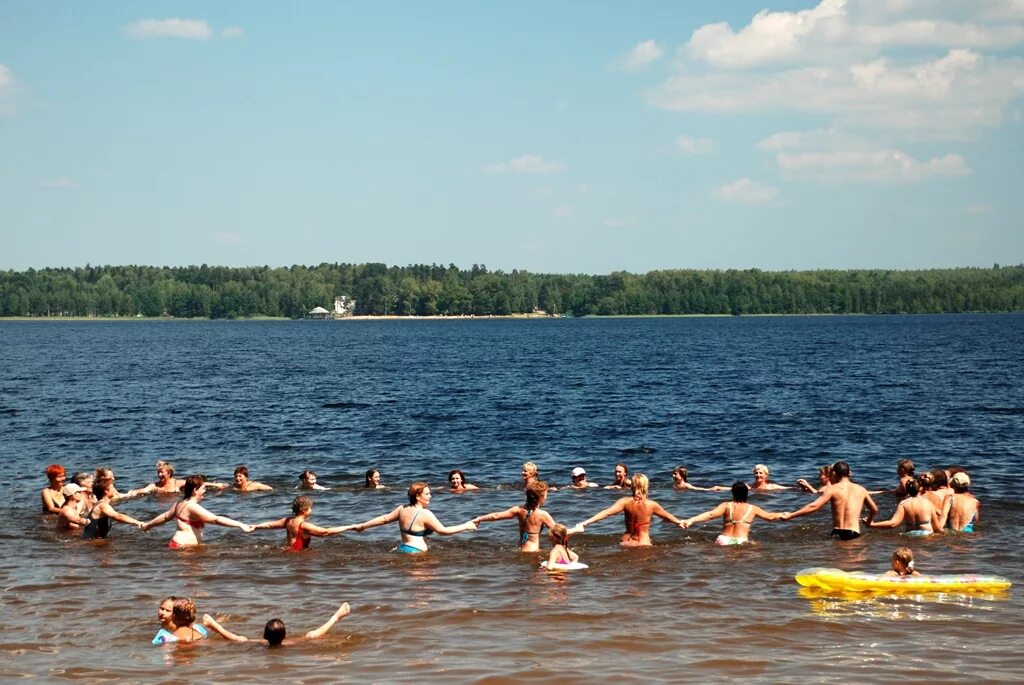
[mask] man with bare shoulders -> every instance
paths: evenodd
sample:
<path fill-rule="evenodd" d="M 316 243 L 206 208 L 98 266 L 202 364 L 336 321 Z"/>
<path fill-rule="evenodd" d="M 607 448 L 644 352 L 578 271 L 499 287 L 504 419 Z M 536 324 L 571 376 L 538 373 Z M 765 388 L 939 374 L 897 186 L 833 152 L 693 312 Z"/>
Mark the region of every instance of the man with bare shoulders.
<path fill-rule="evenodd" d="M 815 512 L 827 503 L 831 503 L 833 526 L 830 536 L 841 540 L 852 540 L 860 537 L 861 512 L 866 504 L 870 512 L 864 521 L 869 524 L 878 512 L 877 506 L 865 488 L 851 481 L 849 465 L 843 461 L 837 461 L 831 468 L 831 485 L 826 488 L 818 498 L 797 511 L 784 514 L 781 519 L 789 520 Z"/>

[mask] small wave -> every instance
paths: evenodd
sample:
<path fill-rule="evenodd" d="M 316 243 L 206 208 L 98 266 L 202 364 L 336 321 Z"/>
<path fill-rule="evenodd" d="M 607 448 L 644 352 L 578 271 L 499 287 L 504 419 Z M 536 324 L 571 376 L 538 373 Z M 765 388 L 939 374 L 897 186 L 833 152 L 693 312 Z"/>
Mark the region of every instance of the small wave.
<path fill-rule="evenodd" d="M 981 412 L 1010 415 L 1024 415 L 1024 407 L 994 407 L 980 406 L 976 409 Z"/>
<path fill-rule="evenodd" d="M 622 454 L 649 454 L 657 452 L 657 449 L 643 445 L 637 447 L 631 447 L 618 450 Z"/>
<path fill-rule="evenodd" d="M 351 409 L 368 408 L 370 405 L 366 403 L 356 402 L 328 402 L 321 404 L 322 408 L 333 409 Z"/>
<path fill-rule="evenodd" d="M 269 451 L 290 451 L 296 449 L 296 447 L 287 443 L 282 445 L 267 445 L 266 448 Z"/>
<path fill-rule="evenodd" d="M 11 408 L 0 408 L 0 416 L 16 416 L 20 415 L 21 411 L 17 409 Z"/>

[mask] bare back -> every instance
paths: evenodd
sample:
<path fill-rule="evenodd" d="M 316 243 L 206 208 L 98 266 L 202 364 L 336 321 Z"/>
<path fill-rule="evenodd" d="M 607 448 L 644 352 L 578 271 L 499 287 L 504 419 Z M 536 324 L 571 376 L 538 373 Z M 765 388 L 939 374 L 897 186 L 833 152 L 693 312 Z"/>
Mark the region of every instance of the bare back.
<path fill-rule="evenodd" d="M 873 512 L 877 510 L 866 489 L 844 477 L 840 482 L 832 485 L 829 490 L 830 500 L 832 507 L 833 528 L 836 529 L 860 532 L 860 524 L 861 514 L 866 502 L 871 502 Z"/>

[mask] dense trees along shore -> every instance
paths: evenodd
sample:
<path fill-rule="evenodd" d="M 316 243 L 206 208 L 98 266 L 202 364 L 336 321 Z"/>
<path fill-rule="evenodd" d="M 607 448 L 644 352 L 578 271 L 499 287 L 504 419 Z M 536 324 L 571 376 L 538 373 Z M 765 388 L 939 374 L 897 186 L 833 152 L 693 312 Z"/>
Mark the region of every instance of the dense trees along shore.
<path fill-rule="evenodd" d="M 542 310 L 551 314 L 598 315 L 933 313 L 1024 311 L 1024 265 L 906 271 L 878 270 L 830 270 L 771 272 L 756 270 L 663 270 L 640 274 L 617 272 L 606 275 L 536 274 L 517 270 L 502 272 L 475 265 L 470 269 L 436 265 L 387 266 L 383 264 L 324 264 L 318 266 L 266 267 L 218 267 L 95 266 L 0 272 L 0 316 L 59 317 L 165 316 L 227 318 L 261 316 L 298 318 L 317 305 L 330 309 L 337 294 L 356 298 L 355 315 L 507 315 Z"/>

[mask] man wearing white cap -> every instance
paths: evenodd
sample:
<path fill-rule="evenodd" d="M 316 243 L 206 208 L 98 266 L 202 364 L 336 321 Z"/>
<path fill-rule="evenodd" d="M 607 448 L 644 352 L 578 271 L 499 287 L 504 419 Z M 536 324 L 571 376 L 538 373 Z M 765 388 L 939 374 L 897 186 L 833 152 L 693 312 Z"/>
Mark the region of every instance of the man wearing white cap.
<path fill-rule="evenodd" d="M 585 469 L 581 467 L 575 467 L 572 471 L 572 483 L 571 487 L 577 489 L 584 489 L 588 488 L 599 487 L 598 484 L 594 483 L 588 481 Z"/>

